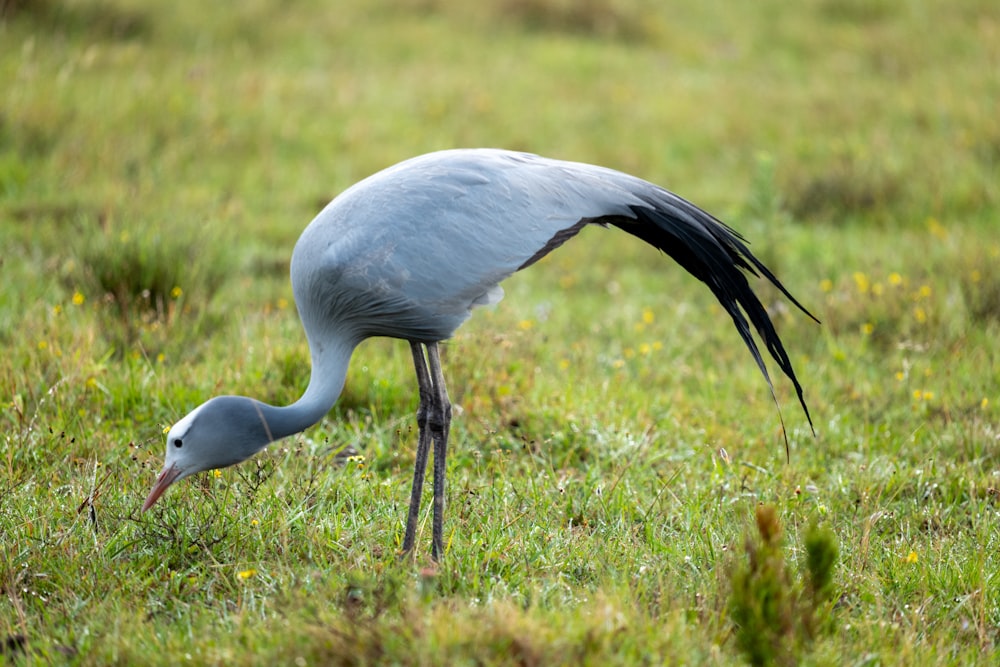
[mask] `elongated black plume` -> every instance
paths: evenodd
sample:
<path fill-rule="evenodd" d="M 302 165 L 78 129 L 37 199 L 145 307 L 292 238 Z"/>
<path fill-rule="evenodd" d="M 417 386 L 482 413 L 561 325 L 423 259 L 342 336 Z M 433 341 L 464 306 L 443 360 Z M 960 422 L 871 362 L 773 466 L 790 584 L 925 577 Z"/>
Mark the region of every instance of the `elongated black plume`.
<path fill-rule="evenodd" d="M 811 429 L 815 431 L 802 389 L 786 351 L 766 310 L 748 283 L 745 271 L 768 279 L 797 307 L 815 321 L 819 322 L 750 251 L 744 239 L 734 230 L 688 201 L 665 190 L 657 190 L 642 197 L 650 207 L 635 205 L 630 207 L 636 218 L 613 216 L 593 221 L 613 225 L 663 251 L 710 288 L 730 316 L 767 382 L 772 396 L 777 404 L 772 381 L 763 358 L 750 329 L 751 323 L 780 369 L 792 382 Z"/>

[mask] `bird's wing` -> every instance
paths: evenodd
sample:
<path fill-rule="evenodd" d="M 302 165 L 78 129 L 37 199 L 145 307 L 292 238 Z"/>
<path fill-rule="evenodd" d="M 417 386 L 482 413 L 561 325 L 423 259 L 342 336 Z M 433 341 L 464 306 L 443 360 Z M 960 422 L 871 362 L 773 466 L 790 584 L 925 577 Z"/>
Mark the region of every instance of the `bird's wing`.
<path fill-rule="evenodd" d="M 345 190 L 319 214 L 302 235 L 293 254 L 292 269 L 297 301 L 326 299 L 338 294 L 339 303 L 329 303 L 320 310 L 343 317 L 363 310 L 368 329 L 364 334 L 433 340 L 446 339 L 469 316 L 471 307 L 500 300 L 499 283 L 523 266 L 527 266 L 580 229 L 582 220 L 615 214 L 632 215 L 627 205 L 643 203 L 619 188 L 598 187 L 599 183 L 588 183 L 588 176 L 557 169 L 560 163 L 530 155 L 497 150 L 479 149 L 438 152 L 408 160 L 376 174 Z"/>
<path fill-rule="evenodd" d="M 582 215 L 581 221 L 613 225 L 643 240 L 669 255 L 691 274 L 706 284 L 729 314 L 774 396 L 773 385 L 766 365 L 751 331 L 752 326 L 783 373 L 791 380 L 810 426 L 812 422 L 801 386 L 782 342 L 766 310 L 747 280 L 747 273 L 766 278 L 798 308 L 814 320 L 819 322 L 784 286 L 770 270 L 754 256 L 738 233 L 708 213 L 681 197 L 659 186 L 621 172 L 586 164 L 543 160 L 547 178 L 568 180 L 576 186 L 562 190 L 574 196 L 588 198 L 589 204 L 578 205 L 576 212 Z M 528 264 L 564 241 L 563 235 L 578 228 L 566 227 L 556 233 Z M 591 213 L 592 208 L 600 209 L 603 213 Z"/>
<path fill-rule="evenodd" d="M 783 372 L 792 380 L 804 409 L 801 389 L 782 344 L 764 308 L 748 284 L 745 271 L 767 278 L 798 307 L 805 310 L 751 252 L 736 232 L 686 200 L 647 181 L 607 168 L 494 149 L 462 149 L 433 153 L 402 162 L 353 185 L 330 204 L 302 235 L 293 258 L 293 284 L 296 280 L 296 266 L 323 266 L 326 277 L 335 276 L 342 288 L 317 290 L 351 296 L 354 302 L 340 313 L 368 308 L 364 318 L 371 329 L 363 334 L 427 340 L 446 339 L 468 316 L 472 306 L 495 300 L 499 283 L 519 269 L 529 266 L 590 223 L 616 226 L 662 250 L 710 288 L 728 312 L 770 386 L 768 371 L 751 332 L 752 325 Z"/>

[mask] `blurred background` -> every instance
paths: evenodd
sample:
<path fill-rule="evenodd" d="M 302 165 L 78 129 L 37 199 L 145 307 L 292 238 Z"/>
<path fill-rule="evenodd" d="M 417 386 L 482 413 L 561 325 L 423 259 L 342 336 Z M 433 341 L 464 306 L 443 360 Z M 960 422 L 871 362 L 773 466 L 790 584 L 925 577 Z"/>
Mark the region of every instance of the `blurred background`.
<path fill-rule="evenodd" d="M 1000 385 L 1000 8 L 995 0 L 656 1 L 652 0 L 249 0 L 231 3 L 124 0 L 0 0 L 0 544 L 18 546 L 2 559 L 40 577 L 51 603 L 24 594 L 0 630 L 14 638 L 37 626 L 59 636 L 63 614 L 81 627 L 130 627 L 117 619 L 188 607 L 247 619 L 308 578 L 296 568 L 322 553 L 340 570 L 379 571 L 390 559 L 412 454 L 411 412 L 415 402 L 407 347 L 391 340 L 366 342 L 355 357 L 346 392 L 328 420 L 291 445 L 294 457 L 266 459 L 279 472 L 259 502 L 233 506 L 228 489 L 255 488 L 239 469 L 174 492 L 169 505 L 187 510 L 141 522 L 134 514 L 159 466 L 164 428 L 214 393 L 244 393 L 278 404 L 294 401 L 308 382 L 309 359 L 288 282 L 288 258 L 302 228 L 329 200 L 360 178 L 413 155 L 452 147 L 504 147 L 617 168 L 663 185 L 713 213 L 739 231 L 823 326 L 789 310 L 775 292 L 761 289 L 806 391 L 819 437 L 814 439 L 786 382 L 775 382 L 793 452 L 787 466 L 775 407 L 750 357 L 705 288 L 628 236 L 592 229 L 505 286 L 508 298 L 476 315 L 445 352 L 456 405 L 454 474 L 463 497 L 453 562 L 472 573 L 454 580 L 456 596 L 547 599 L 547 574 L 509 565 L 551 559 L 572 591 L 627 589 L 633 571 L 669 573 L 650 596 L 683 611 L 679 631 L 692 650 L 726 642 L 719 580 L 712 568 L 759 501 L 781 498 L 794 519 L 829 518 L 846 562 L 840 606 L 851 660 L 890 634 L 918 655 L 928 646 L 995 647 L 999 615 L 994 593 Z M 568 525 L 599 527 L 662 505 L 665 519 L 599 541 L 600 559 L 581 552 L 599 531 L 573 533 L 565 545 L 548 543 Z M 148 578 L 85 584 L 86 595 L 108 601 L 90 621 L 70 593 L 95 557 Z M 312 531 L 360 514 L 348 537 L 303 533 L 281 499 L 354 504 L 308 514 Z M 313 475 L 312 455 L 349 444 L 368 458 L 354 477 Z M 57 549 L 35 548 L 89 508 L 98 530 Z M 207 565 L 190 544 L 210 544 L 217 567 Z M 1 584 L 35 576 L 0 569 Z M 501 504 L 514 518 L 483 523 Z M 131 641 L 126 633 L 108 644 L 113 652 Z M 142 632 L 184 632 L 162 623 Z M 511 510 L 535 495 L 538 508 Z M 589 501 L 607 487 L 607 505 Z"/>
<path fill-rule="evenodd" d="M 336 3 L 253 0 L 232 5 L 118 0 L 4 0 L 0 25 L 0 215 L 5 279 L 0 336 L 37 363 L 37 345 L 78 346 L 83 335 L 88 358 L 186 356 L 203 348 L 227 318 L 288 307 L 287 263 L 297 234 L 327 201 L 359 178 L 418 153 L 460 146 L 498 146 L 615 167 L 666 186 L 716 214 L 755 242 L 754 248 L 826 323 L 825 332 L 858 337 L 839 342 L 827 336 L 823 356 L 877 340 L 879 350 L 915 347 L 1000 319 L 997 210 L 1000 193 L 1000 23 L 993 2 L 817 0 L 801 3 L 668 3 L 643 0 L 499 0 L 473 4 L 448 0 L 383 0 Z M 73 308 L 87 314 L 66 332 L 52 311 Z M 60 371 L 42 362 L 34 393 L 57 381 Z M 608 256 L 642 254 L 628 240 L 610 239 Z M 658 277 L 644 289 L 670 304 L 672 285 Z M 582 249 L 566 255 L 562 271 L 591 264 Z M 289 333 L 298 325 L 286 311 Z"/>

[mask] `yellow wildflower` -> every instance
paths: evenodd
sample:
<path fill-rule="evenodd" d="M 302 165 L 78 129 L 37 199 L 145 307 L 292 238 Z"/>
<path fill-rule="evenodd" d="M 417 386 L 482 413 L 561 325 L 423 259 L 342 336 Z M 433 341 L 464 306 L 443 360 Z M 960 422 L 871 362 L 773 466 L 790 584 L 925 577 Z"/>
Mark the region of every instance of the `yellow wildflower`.
<path fill-rule="evenodd" d="M 533 321 L 529 319 L 524 319 L 519 322 L 518 325 L 519 328 L 525 331 L 530 330 L 533 326 Z"/>
<path fill-rule="evenodd" d="M 85 300 L 84 294 L 76 290 L 72 296 L 72 303 L 78 306 L 83 304 Z"/>
<path fill-rule="evenodd" d="M 183 290 L 178 286 L 172 288 L 170 293 L 171 297 L 175 299 L 179 298 L 183 294 Z"/>
<path fill-rule="evenodd" d="M 819 286 L 822 292 L 827 293 L 833 290 L 833 281 L 827 278 L 825 278 L 820 281 Z"/>
<path fill-rule="evenodd" d="M 937 219 L 930 217 L 926 222 L 928 230 L 931 234 L 941 240 L 947 239 L 947 232 L 945 228 Z"/>
<path fill-rule="evenodd" d="M 250 578 L 257 574 L 256 570 L 252 568 L 237 572 L 237 577 L 240 579 L 245 580 Z"/>
<path fill-rule="evenodd" d="M 903 279 L 901 275 L 897 272 L 893 272 L 889 274 L 887 279 L 890 285 L 895 287 L 902 285 Z"/>
<path fill-rule="evenodd" d="M 870 282 L 866 274 L 862 272 L 854 272 L 853 277 L 858 291 L 862 293 L 867 293 L 870 288 Z"/>

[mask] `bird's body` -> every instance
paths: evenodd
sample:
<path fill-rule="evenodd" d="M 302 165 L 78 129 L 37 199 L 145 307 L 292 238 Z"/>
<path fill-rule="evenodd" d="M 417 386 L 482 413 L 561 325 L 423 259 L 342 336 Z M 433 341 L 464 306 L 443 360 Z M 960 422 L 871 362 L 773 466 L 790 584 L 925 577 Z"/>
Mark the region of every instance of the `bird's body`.
<path fill-rule="evenodd" d="M 385 336 L 430 342 L 448 339 L 469 316 L 471 307 L 499 300 L 498 284 L 525 264 L 557 235 L 583 220 L 628 213 L 627 205 L 640 203 L 609 178 L 616 174 L 593 166 L 582 172 L 576 165 L 509 152 L 486 150 L 456 150 L 429 154 L 408 160 L 357 183 L 332 201 L 302 233 L 292 257 L 292 280 L 296 299 L 313 306 L 317 328 L 353 329 L 360 337 Z M 353 303 L 329 303 L 331 295 Z"/>
<path fill-rule="evenodd" d="M 411 342 L 421 391 L 421 447 L 441 439 L 434 466 L 440 465 L 441 486 L 435 483 L 435 533 L 440 529 L 438 491 L 443 495 L 443 460 L 450 410 L 437 358 L 436 343 L 451 337 L 476 306 L 498 301 L 503 295 L 499 282 L 543 257 L 589 224 L 614 225 L 661 249 L 710 287 L 731 316 L 766 378 L 768 373 L 750 332 L 749 320 L 778 364 L 794 384 L 804 408 L 801 389 L 769 317 L 748 284 L 743 269 L 764 274 L 794 303 L 802 308 L 749 251 L 735 232 L 682 198 L 639 178 L 600 167 L 493 149 L 468 149 L 437 152 L 407 160 L 361 181 L 338 196 L 305 229 L 295 247 L 290 265 L 293 291 L 313 359 L 310 383 L 301 399 L 289 407 L 273 407 L 245 397 L 218 397 L 205 403 L 176 424 L 169 433 L 165 469 L 143 507 L 147 510 L 172 482 L 195 472 L 241 462 L 273 441 L 308 428 L 328 412 L 342 391 L 351 354 L 359 343 L 372 335 L 399 338 Z M 423 471 L 419 453 L 405 549 L 410 549 Z M 420 372 L 426 346 L 430 368 Z M 439 535 L 435 534 L 434 557 L 440 555 Z"/>

